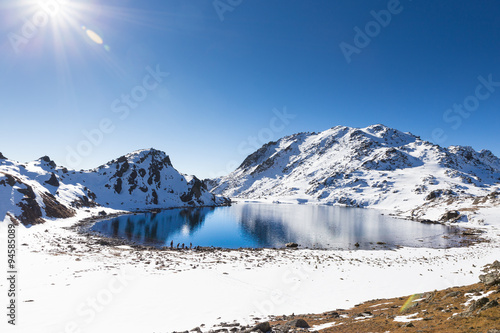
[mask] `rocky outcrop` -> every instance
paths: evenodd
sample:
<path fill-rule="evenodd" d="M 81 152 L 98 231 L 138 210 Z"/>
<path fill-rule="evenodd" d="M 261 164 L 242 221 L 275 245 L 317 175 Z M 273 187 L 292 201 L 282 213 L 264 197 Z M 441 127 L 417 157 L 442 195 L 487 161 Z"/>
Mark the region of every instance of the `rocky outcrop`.
<path fill-rule="evenodd" d="M 439 220 L 443 222 L 454 222 L 460 219 L 461 215 L 459 211 L 453 210 L 455 211 L 449 211 L 444 214 Z"/>
<path fill-rule="evenodd" d="M 56 163 L 47 156 L 42 156 L 44 157 L 39 158 L 39 161 L 43 161 L 44 162 L 49 166 L 50 166 L 50 167 L 55 169 L 57 167 Z"/>
<path fill-rule="evenodd" d="M 67 218 L 75 215 L 77 210 L 88 207 L 102 206 L 122 210 L 140 210 L 192 206 L 216 206 L 230 203 L 228 199 L 210 193 L 205 184 L 195 177 L 181 174 L 173 167 L 169 157 L 163 152 L 153 149 L 137 151 L 120 157 L 93 170 L 75 171 L 59 167 L 49 157 L 45 156 L 35 161 L 24 164 L 4 159 L 0 166 L 0 196 L 11 199 L 0 203 L 0 218 L 8 214 L 26 225 L 41 223 L 47 218 Z"/>
<path fill-rule="evenodd" d="M 51 176 L 49 180 L 45 181 L 45 184 L 50 185 L 57 187 L 59 187 L 60 184 L 58 180 L 56 175 L 53 173 L 51 173 Z"/>
<path fill-rule="evenodd" d="M 48 193 L 42 193 L 41 195 L 45 207 L 44 208 L 46 217 L 53 218 L 67 218 L 71 217 L 75 215 L 75 210 L 67 207 L 58 201 L 52 194 Z"/>
<path fill-rule="evenodd" d="M 476 152 L 472 148 L 456 146 L 445 148 L 432 144 L 410 133 L 406 133 L 381 125 L 374 125 L 364 128 L 353 128 L 338 126 L 319 133 L 300 133 L 284 137 L 279 140 L 267 143 L 246 158 L 238 168 L 228 175 L 204 182 L 210 185 L 212 193 L 236 198 L 278 200 L 300 203 L 307 202 L 388 209 L 411 213 L 421 206 L 442 203 L 444 208 L 455 200 L 485 196 L 500 184 L 500 160 L 489 151 Z"/>
<path fill-rule="evenodd" d="M 43 223 L 45 217 L 52 218 L 67 218 L 75 215 L 75 211 L 72 209 L 61 203 L 48 191 L 40 192 L 19 178 L 3 173 L 4 179 L 0 180 L 0 186 L 12 188 L 16 192 L 20 194 L 17 200 L 16 207 L 19 207 L 19 212 L 16 214 L 9 214 L 25 225 L 30 225 Z M 43 201 L 43 207 L 38 203 Z M 16 198 L 16 194 L 14 192 L 14 198 Z"/>
<path fill-rule="evenodd" d="M 486 266 L 484 270 L 485 274 L 479 276 L 480 281 L 487 286 L 500 285 L 500 262 L 498 261 L 493 262 L 495 263 Z"/>

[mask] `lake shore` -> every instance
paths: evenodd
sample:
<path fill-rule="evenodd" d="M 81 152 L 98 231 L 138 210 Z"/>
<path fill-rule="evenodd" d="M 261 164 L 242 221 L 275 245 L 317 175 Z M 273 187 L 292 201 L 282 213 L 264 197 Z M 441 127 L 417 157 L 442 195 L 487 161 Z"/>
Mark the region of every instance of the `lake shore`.
<path fill-rule="evenodd" d="M 385 250 L 410 247 L 446 248 L 468 246 L 480 241 L 485 241 L 481 236 L 482 231 L 476 228 L 470 228 L 465 224 L 424 220 L 420 221 L 385 214 L 375 209 L 368 209 L 310 204 L 306 205 L 281 205 L 264 202 L 241 202 L 229 207 L 177 208 L 136 212 L 113 213 L 108 215 L 104 212 L 97 216 L 84 219 L 73 226 L 74 230 L 84 234 L 107 237 L 103 242 L 118 245 L 130 245 L 137 249 L 153 247 L 163 250 L 170 249 L 222 250 L 227 249 L 257 249 L 262 248 L 281 249 L 287 246 L 304 249 L 327 250 Z"/>
<path fill-rule="evenodd" d="M 465 247 L 446 249 L 411 248 L 373 251 L 361 250 L 349 251 L 312 250 L 302 249 L 268 250 L 178 251 L 135 248 L 125 244 L 102 244 L 102 238 L 79 234 L 73 228 L 78 222 L 97 214 L 101 209 L 96 208 L 69 219 L 50 221 L 44 224 L 18 230 L 20 272 L 19 331 L 56 332 L 70 332 L 73 326 L 81 332 L 105 332 L 111 330 L 153 332 L 179 331 L 200 326 L 209 327 L 234 320 L 250 325 L 272 315 L 290 315 L 294 313 L 319 313 L 339 308 L 347 309 L 370 299 L 388 298 L 475 283 L 482 267 L 498 258 L 500 251 L 500 224 L 496 218 L 488 218 L 489 211 L 485 213 L 485 225 L 469 225 L 475 229 L 484 231 L 483 237 L 486 241 Z"/>

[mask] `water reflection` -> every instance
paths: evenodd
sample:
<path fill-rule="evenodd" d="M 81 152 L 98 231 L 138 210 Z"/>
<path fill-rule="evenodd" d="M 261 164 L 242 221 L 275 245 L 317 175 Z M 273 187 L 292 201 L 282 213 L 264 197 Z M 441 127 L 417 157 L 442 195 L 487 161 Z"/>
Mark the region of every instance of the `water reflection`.
<path fill-rule="evenodd" d="M 180 234 L 191 234 L 201 227 L 206 217 L 206 215 L 214 211 L 214 208 L 208 207 L 207 208 L 166 210 L 159 213 L 146 213 L 142 214 L 126 215 L 96 223 L 91 230 L 98 232 L 111 237 L 127 239 L 134 242 L 162 246 L 168 240 L 173 239 L 174 235 Z"/>
<path fill-rule="evenodd" d="M 169 246 L 172 241 L 175 245 L 184 243 L 187 247 L 191 242 L 194 246 L 209 246 L 230 248 L 249 247 L 282 247 L 288 242 L 295 242 L 304 247 L 339 249 L 354 249 L 357 242 L 361 249 L 392 247 L 396 245 L 419 247 L 423 246 L 441 248 L 455 245 L 455 238 L 443 238 L 444 235 L 455 233 L 457 229 L 451 227 L 400 220 L 385 216 L 374 210 L 327 206 L 297 205 L 243 204 L 237 204 L 230 207 L 184 209 L 165 210 L 159 213 L 151 213 L 123 216 L 96 223 L 91 229 L 108 236 L 122 238 L 138 243 L 160 246 Z"/>

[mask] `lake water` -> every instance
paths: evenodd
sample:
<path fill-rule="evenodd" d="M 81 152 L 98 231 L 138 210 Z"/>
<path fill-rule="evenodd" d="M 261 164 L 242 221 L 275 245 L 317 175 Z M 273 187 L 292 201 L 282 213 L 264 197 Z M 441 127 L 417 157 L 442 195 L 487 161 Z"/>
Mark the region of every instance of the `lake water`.
<path fill-rule="evenodd" d="M 345 249 L 356 249 L 355 244 L 359 243 L 359 249 L 379 249 L 398 246 L 442 248 L 456 246 L 456 237 L 452 236 L 459 229 L 438 224 L 429 224 L 397 219 L 383 215 L 377 210 L 328 206 L 273 204 L 235 204 L 228 207 L 176 209 L 162 211 L 158 213 L 149 213 L 131 214 L 97 222 L 90 229 L 105 236 L 126 239 L 135 243 L 158 246 L 170 246 L 171 241 L 176 245 L 181 244 L 206 247 L 239 248 L 280 248 L 289 242 L 295 242 L 302 248 Z M 450 236 L 443 239 L 444 234 Z"/>

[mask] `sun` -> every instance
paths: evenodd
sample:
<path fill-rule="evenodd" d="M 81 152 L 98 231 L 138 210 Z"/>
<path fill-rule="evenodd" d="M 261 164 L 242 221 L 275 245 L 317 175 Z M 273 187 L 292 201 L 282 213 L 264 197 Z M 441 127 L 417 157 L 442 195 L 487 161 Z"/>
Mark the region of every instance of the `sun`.
<path fill-rule="evenodd" d="M 54 18 L 54 17 L 61 16 L 64 12 L 68 5 L 69 1 L 67 0 L 34 0 L 34 3 L 38 8 Z"/>
<path fill-rule="evenodd" d="M 104 43 L 102 36 L 95 31 L 90 29 L 85 26 L 79 24 L 82 22 L 88 21 L 88 16 L 86 19 L 84 12 L 92 10 L 87 3 L 79 1 L 61 0 L 32 0 L 39 13 L 47 16 L 52 23 L 54 28 L 60 32 L 57 32 L 61 35 L 67 34 L 68 29 L 73 29 L 78 30 L 79 25 L 83 29 L 85 37 L 86 38 L 96 44 L 103 45 Z M 109 46 L 104 45 L 106 50 L 109 50 Z"/>

